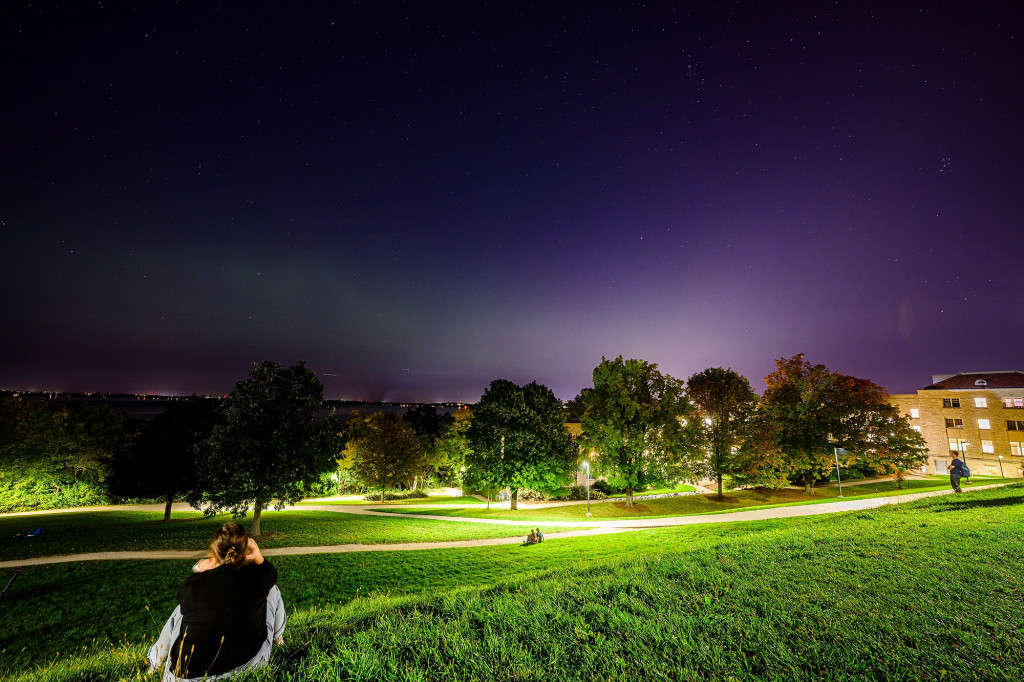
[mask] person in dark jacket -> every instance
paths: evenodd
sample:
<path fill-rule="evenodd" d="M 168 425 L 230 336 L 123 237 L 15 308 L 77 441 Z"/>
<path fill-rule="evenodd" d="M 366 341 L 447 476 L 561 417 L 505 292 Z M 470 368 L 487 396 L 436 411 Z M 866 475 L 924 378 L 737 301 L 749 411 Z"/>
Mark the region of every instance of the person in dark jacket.
<path fill-rule="evenodd" d="M 280 591 L 276 586 L 277 570 L 262 554 L 257 544 L 238 523 L 228 522 L 217 531 L 211 543 L 209 557 L 196 563 L 191 574 L 178 589 L 178 606 L 165 625 L 157 642 L 149 651 L 148 659 L 154 669 L 167 659 L 162 680 L 166 682 L 199 679 L 210 680 L 229 677 L 242 671 L 264 665 L 269 658 L 273 642 L 281 644 L 286 618 Z"/>
<path fill-rule="evenodd" d="M 952 488 L 956 493 L 962 493 L 960 485 L 960 480 L 963 476 L 963 463 L 958 457 L 954 457 L 951 463 L 948 467 L 950 474 L 950 480 Z"/>

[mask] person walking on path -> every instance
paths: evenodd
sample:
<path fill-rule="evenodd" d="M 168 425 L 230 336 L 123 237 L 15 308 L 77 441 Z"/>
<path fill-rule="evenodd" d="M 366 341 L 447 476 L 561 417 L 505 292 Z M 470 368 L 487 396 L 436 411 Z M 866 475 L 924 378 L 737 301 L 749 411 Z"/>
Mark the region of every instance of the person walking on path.
<path fill-rule="evenodd" d="M 958 457 L 954 457 L 951 463 L 948 467 L 950 474 L 950 480 L 952 488 L 956 493 L 962 493 L 960 485 L 960 480 L 964 474 L 962 461 Z"/>

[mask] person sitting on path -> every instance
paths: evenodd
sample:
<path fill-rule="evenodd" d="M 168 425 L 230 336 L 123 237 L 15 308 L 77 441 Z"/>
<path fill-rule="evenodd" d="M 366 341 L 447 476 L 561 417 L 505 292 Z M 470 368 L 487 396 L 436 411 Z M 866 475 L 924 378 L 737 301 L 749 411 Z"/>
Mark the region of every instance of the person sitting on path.
<path fill-rule="evenodd" d="M 273 643 L 280 644 L 287 619 L 274 565 L 265 559 L 256 543 L 237 522 L 228 522 L 217 530 L 210 545 L 209 557 L 194 564 L 193 572 L 178 589 L 178 605 L 164 626 L 158 640 L 149 650 L 147 659 L 154 670 L 166 660 L 162 682 L 224 679 L 248 669 L 264 666 L 269 659 Z"/>
<path fill-rule="evenodd" d="M 544 538 L 544 536 L 542 532 L 539 528 L 539 527 L 535 529 L 538 543 L 539 542 L 543 542 Z"/>
<path fill-rule="evenodd" d="M 525 540 L 526 544 L 535 544 L 539 542 L 536 532 L 532 529 L 530 533 Z"/>

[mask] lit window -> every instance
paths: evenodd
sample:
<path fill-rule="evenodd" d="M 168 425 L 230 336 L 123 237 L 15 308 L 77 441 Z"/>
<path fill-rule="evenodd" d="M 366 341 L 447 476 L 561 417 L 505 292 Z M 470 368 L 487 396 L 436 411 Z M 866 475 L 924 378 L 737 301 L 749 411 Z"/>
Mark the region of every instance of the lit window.
<path fill-rule="evenodd" d="M 987 419 L 978 419 L 978 425 L 979 429 L 987 430 L 991 428 L 990 425 L 990 421 Z"/>
<path fill-rule="evenodd" d="M 987 408 L 987 399 L 983 397 L 978 397 L 974 399 L 975 407 L 978 408 Z"/>
<path fill-rule="evenodd" d="M 982 450 L 983 453 L 994 453 L 994 448 L 993 441 L 987 440 L 981 440 Z"/>
<path fill-rule="evenodd" d="M 1002 398 L 1004 408 L 1013 408 L 1017 409 L 1024 408 L 1024 398 Z"/>
<path fill-rule="evenodd" d="M 1024 398 L 1013 398 L 1013 407 L 1016 408 L 1024 408 Z"/>
<path fill-rule="evenodd" d="M 943 398 L 943 408 L 960 408 L 960 402 L 959 398 Z"/>
<path fill-rule="evenodd" d="M 919 433 L 921 433 L 921 427 L 917 425 L 912 425 L 911 428 Z"/>
<path fill-rule="evenodd" d="M 919 409 L 917 408 L 912 408 L 910 411 L 910 415 L 912 419 L 918 419 L 920 418 Z"/>
<path fill-rule="evenodd" d="M 1022 456 L 1022 444 L 1018 442 L 1011 442 L 1010 445 L 1011 451 L 1011 455 L 1016 456 Z"/>

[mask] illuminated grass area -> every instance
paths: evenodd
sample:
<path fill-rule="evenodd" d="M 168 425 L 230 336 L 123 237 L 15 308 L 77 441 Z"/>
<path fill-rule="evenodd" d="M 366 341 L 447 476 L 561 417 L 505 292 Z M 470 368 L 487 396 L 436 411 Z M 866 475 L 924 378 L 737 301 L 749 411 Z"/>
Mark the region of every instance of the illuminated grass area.
<path fill-rule="evenodd" d="M 423 498 L 416 498 L 405 500 L 388 500 L 383 503 L 384 506 L 393 505 L 409 506 L 414 505 L 441 505 L 452 504 L 467 505 L 486 504 L 486 502 L 470 495 L 460 496 L 438 496 Z M 298 505 L 345 505 L 354 506 L 383 505 L 379 500 L 366 500 L 364 496 L 360 496 L 358 500 L 345 499 L 341 500 L 323 499 L 313 499 L 301 501 Z"/>
<path fill-rule="evenodd" d="M 1024 660 L 1024 592 L 1019 570 L 1024 548 L 1024 485 L 831 516 L 679 528 L 545 542 L 541 545 L 275 558 L 290 615 L 285 645 L 273 655 L 274 668 L 241 679 L 321 680 L 589 679 L 1017 679 Z M 174 590 L 188 572 L 190 561 L 102 562 L 26 569 L 0 620 L 0 673 L 22 680 L 157 679 L 143 674 L 140 659 L 174 604 Z M 970 587 L 951 596 L 949 582 L 970 566 Z"/>
<path fill-rule="evenodd" d="M 207 546 L 216 528 L 231 518 L 228 514 L 206 519 L 199 513 L 176 513 L 170 522 L 163 522 L 163 512 L 122 511 L 105 511 L 46 515 L 30 517 L 0 517 L 0 558 L 7 560 L 31 557 L 90 552 L 170 549 L 181 550 L 202 550 Z M 264 512 L 261 521 L 263 533 L 259 539 L 262 548 L 343 544 L 389 544 L 409 542 L 435 542 L 500 537 L 525 536 L 531 529 L 527 526 L 510 526 L 413 519 L 387 516 L 361 516 L 325 511 L 288 510 L 280 512 Z M 13 535 L 37 528 L 43 527 L 42 537 L 14 539 Z"/>
<path fill-rule="evenodd" d="M 818 488 L 811 496 L 798 489 L 766 490 L 736 490 L 726 492 L 724 501 L 718 501 L 715 494 L 682 496 L 678 497 L 637 500 L 633 507 L 627 507 L 623 500 L 614 499 L 591 503 L 591 520 L 617 520 L 725 513 L 742 510 L 753 510 L 787 505 L 817 504 L 837 501 L 839 492 L 837 487 Z M 484 518 L 522 521 L 526 523 L 542 523 L 546 521 L 586 521 L 586 503 L 537 509 L 522 509 L 515 511 L 494 508 L 450 509 L 422 509 L 394 508 L 386 511 L 397 514 L 421 514 L 457 518 Z M 857 485 L 843 485 L 844 499 L 894 496 L 949 489 L 949 482 L 944 476 L 933 479 L 916 480 L 908 487 L 898 490 L 892 481 L 883 480 Z M 966 485 L 965 490 L 981 484 L 981 477 L 976 477 L 974 484 Z M 1002 479 L 986 480 L 983 484 L 1000 483 Z"/>

